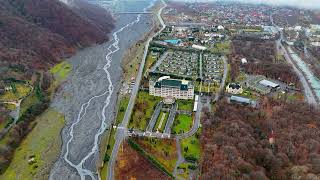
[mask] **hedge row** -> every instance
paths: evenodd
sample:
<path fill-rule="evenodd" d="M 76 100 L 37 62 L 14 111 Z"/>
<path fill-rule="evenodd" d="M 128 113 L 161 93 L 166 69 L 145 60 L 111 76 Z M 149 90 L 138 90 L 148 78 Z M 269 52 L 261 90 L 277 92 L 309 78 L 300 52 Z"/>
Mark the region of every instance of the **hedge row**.
<path fill-rule="evenodd" d="M 175 177 L 159 162 L 153 157 L 143 150 L 143 148 L 132 140 L 133 139 L 128 139 L 128 141 L 129 145 L 143 156 L 145 157 L 153 164 L 158 168 L 168 175 L 169 176 L 173 178 Z"/>

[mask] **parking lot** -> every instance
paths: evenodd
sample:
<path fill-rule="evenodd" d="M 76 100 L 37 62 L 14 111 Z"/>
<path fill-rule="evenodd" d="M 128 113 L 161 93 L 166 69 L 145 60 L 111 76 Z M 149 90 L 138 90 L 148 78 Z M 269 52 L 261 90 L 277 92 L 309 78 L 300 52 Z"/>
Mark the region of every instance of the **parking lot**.
<path fill-rule="evenodd" d="M 161 61 L 160 63 L 156 63 L 155 67 L 152 68 L 153 72 L 158 73 L 169 75 L 172 75 L 184 78 L 190 78 L 195 79 L 198 77 L 199 65 L 199 54 L 195 52 L 179 51 L 169 51 L 163 55 L 165 57 L 160 57 Z"/>
<path fill-rule="evenodd" d="M 203 57 L 202 61 L 203 71 L 202 69 L 203 75 L 203 80 L 206 82 L 212 83 L 213 82 L 220 82 L 222 77 L 223 69 L 223 62 L 221 58 L 214 54 L 204 54 Z"/>

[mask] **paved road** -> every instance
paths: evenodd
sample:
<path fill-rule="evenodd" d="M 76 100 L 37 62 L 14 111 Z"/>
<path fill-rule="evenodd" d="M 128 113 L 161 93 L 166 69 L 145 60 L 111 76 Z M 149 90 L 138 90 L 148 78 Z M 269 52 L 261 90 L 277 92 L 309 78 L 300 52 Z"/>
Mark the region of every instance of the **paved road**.
<path fill-rule="evenodd" d="M 283 32 L 280 28 L 280 27 L 275 24 L 271 14 L 270 19 L 273 25 L 277 28 L 280 33 L 280 37 L 279 40 L 276 41 L 278 49 L 284 56 L 286 60 L 293 68 L 293 69 L 298 76 L 301 83 L 303 87 L 303 91 L 306 101 L 310 104 L 317 104 L 317 102 L 309 83 L 308 82 L 302 71 L 298 68 L 292 59 L 292 58 L 286 47 L 285 48 L 281 42 L 281 41 L 285 41 L 283 34 Z"/>
<path fill-rule="evenodd" d="M 156 64 L 150 69 L 150 72 L 155 72 L 157 67 L 159 67 L 166 57 L 168 56 L 169 52 L 165 52 L 160 58 L 161 59 L 157 60 Z"/>
<path fill-rule="evenodd" d="M 222 58 L 224 66 L 224 71 L 221 83 L 220 82 L 220 87 L 218 91 L 216 93 L 214 100 L 214 102 L 217 102 L 219 98 L 222 91 L 224 91 L 224 89 L 225 85 L 228 72 L 227 61 L 226 57 L 224 55 Z"/>
<path fill-rule="evenodd" d="M 136 129 L 132 129 L 134 130 L 127 130 L 127 135 L 130 136 L 146 137 L 159 138 L 164 139 L 164 138 L 168 139 L 170 138 L 170 134 L 163 133 L 157 132 L 147 132 L 149 133 Z"/>
<path fill-rule="evenodd" d="M 183 163 L 185 162 L 185 158 L 183 157 L 181 147 L 179 138 L 174 139 L 176 140 L 176 145 L 177 149 L 178 159 L 176 163 L 175 168 L 173 173 L 174 177 L 176 177 L 177 179 L 181 179 L 177 177 L 178 171 L 178 166 Z"/>
<path fill-rule="evenodd" d="M 199 77 L 202 81 L 203 77 L 203 64 L 202 66 L 203 58 L 203 54 L 201 51 L 199 61 L 199 71 L 200 75 L 199 73 Z"/>
<path fill-rule="evenodd" d="M 125 127 L 127 127 L 134 105 L 136 97 L 137 96 L 144 67 L 150 43 L 152 41 L 153 37 L 156 37 L 160 32 L 164 30 L 166 26 L 161 16 L 161 14 L 163 10 L 167 5 L 164 1 L 165 0 L 161 0 L 164 5 L 158 12 L 157 16 L 162 26 L 161 30 L 148 39 L 146 45 L 145 44 L 144 54 L 140 66 L 138 74 L 135 85 L 133 88 L 129 103 L 127 107 L 125 115 L 123 120 L 120 126 Z M 115 136 L 115 142 L 110 159 L 108 165 L 108 175 L 107 179 L 110 180 L 114 179 L 114 166 L 120 146 L 127 134 L 127 130 L 125 128 L 121 129 L 118 129 Z"/>
<path fill-rule="evenodd" d="M 158 118 L 162 108 L 163 104 L 163 102 L 162 101 L 158 103 L 152 116 L 146 129 L 146 132 L 152 132 Z"/>
<path fill-rule="evenodd" d="M 171 109 L 169 113 L 169 114 L 165 127 L 164 133 L 167 134 L 171 134 L 171 129 L 176 115 L 178 107 L 177 103 L 176 103 L 174 104 L 173 104 Z"/>

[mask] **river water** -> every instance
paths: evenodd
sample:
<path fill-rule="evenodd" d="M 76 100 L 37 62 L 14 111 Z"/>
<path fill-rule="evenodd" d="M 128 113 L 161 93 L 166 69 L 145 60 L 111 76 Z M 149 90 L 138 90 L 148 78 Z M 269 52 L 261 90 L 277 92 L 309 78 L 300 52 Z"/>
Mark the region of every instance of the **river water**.
<path fill-rule="evenodd" d="M 141 39 L 143 35 L 151 30 L 152 21 L 150 15 L 146 14 L 141 15 L 135 14 L 123 14 L 119 15 L 115 15 L 116 21 L 116 27 L 110 35 L 110 42 L 81 50 L 78 53 L 68 60 L 72 65 L 73 69 L 67 81 L 55 96 L 51 106 L 66 116 L 66 124 L 61 133 L 63 144 L 60 155 L 51 171 L 50 179 L 98 179 L 97 170 L 97 161 L 99 157 L 99 144 L 102 133 L 110 126 L 115 114 L 115 107 L 122 76 L 121 61 L 127 49 L 137 41 Z M 108 1 L 90 0 L 90 2 L 109 8 L 116 7 L 116 11 L 127 12 L 125 11 L 141 12 L 152 6 L 153 2 L 149 0 L 129 1 Z"/>

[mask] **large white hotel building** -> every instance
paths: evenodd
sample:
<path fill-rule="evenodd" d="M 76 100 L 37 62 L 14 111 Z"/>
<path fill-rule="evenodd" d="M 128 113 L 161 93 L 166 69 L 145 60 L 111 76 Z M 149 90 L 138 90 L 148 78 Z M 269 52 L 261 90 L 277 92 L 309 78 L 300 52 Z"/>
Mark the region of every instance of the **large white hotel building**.
<path fill-rule="evenodd" d="M 149 94 L 154 96 L 158 96 L 166 98 L 167 97 L 173 97 L 177 99 L 193 99 L 194 95 L 194 87 L 190 81 L 184 80 L 175 79 L 171 79 L 170 76 L 163 76 L 156 81 L 150 80 L 149 83 Z"/>

